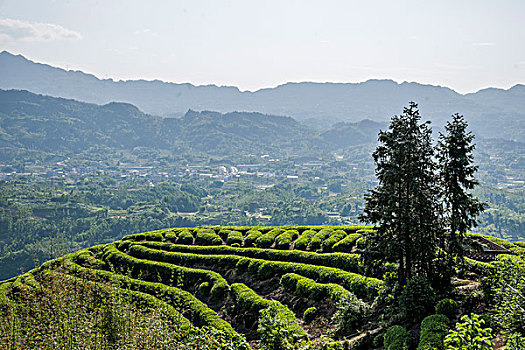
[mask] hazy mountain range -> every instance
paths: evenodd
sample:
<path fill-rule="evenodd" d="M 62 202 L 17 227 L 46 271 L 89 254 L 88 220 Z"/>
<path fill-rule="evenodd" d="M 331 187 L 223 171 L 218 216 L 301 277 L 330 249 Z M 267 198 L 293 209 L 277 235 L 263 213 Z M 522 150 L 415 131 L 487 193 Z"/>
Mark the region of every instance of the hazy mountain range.
<path fill-rule="evenodd" d="M 104 105 L 91 104 L 68 99 L 39 95 L 27 91 L 13 90 L 0 90 L 0 146 L 4 151 L 0 160 L 11 161 L 10 157 L 18 157 L 19 153 L 12 150 L 45 152 L 53 154 L 73 154 L 82 152 L 94 147 L 108 147 L 112 149 L 132 149 L 136 147 L 144 147 L 169 150 L 178 153 L 197 152 L 217 156 L 225 156 L 265 152 L 276 154 L 290 153 L 297 154 L 310 154 L 317 151 L 329 151 L 341 148 L 375 141 L 377 137 L 377 130 L 386 126 L 369 120 L 356 123 L 339 123 L 336 127 L 325 132 L 319 132 L 306 127 L 290 117 L 268 115 L 254 112 L 233 112 L 224 114 L 207 111 L 198 112 L 190 110 L 182 118 L 162 117 L 145 114 L 131 104 L 114 102 Z"/>
<path fill-rule="evenodd" d="M 463 95 L 445 87 L 406 82 L 399 84 L 391 80 L 371 80 L 361 83 L 290 83 L 253 92 L 241 91 L 237 88 L 211 85 L 197 86 L 188 83 L 180 84 L 155 81 L 136 80 L 128 81 L 101 80 L 93 75 L 77 71 L 69 71 L 43 64 L 33 62 L 20 55 L 13 55 L 5 51 L 0 54 L 0 89 L 22 89 L 36 93 L 105 105 L 110 102 L 125 102 L 137 106 L 140 110 L 153 115 L 182 117 L 190 109 L 198 111 L 209 110 L 225 113 L 236 111 L 260 112 L 265 114 L 289 116 L 305 124 L 327 130 L 336 122 L 355 122 L 367 119 L 384 123 L 393 115 L 401 113 L 403 107 L 413 100 L 419 104 L 424 119 L 431 119 L 438 128 L 455 112 L 465 115 L 475 133 L 482 137 L 522 140 L 525 127 L 525 85 L 517 85 L 507 90 L 490 88 Z"/>

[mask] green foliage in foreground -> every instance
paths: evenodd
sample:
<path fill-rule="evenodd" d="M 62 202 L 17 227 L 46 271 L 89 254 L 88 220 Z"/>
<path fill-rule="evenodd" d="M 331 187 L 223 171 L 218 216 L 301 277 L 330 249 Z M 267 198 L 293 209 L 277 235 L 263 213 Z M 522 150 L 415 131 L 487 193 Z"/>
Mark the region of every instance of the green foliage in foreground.
<path fill-rule="evenodd" d="M 506 255 L 500 257 L 495 264 L 497 269 L 495 281 L 496 296 L 495 294 L 496 304 L 497 318 L 500 324 L 507 334 L 511 334 L 515 333 L 524 338 L 525 338 L 525 260 L 515 256 Z"/>
<path fill-rule="evenodd" d="M 276 303 L 271 303 L 267 308 L 260 310 L 260 316 L 257 330 L 260 335 L 260 346 L 262 350 L 290 350 L 294 349 L 307 348 L 308 346 L 307 338 L 305 333 L 298 335 L 290 325 L 295 323 L 295 317 L 291 314 L 283 314 L 281 307 Z"/>
<path fill-rule="evenodd" d="M 473 314 L 470 316 L 464 315 L 461 319 L 463 322 L 456 324 L 456 328 L 454 330 L 450 330 L 444 341 L 447 350 L 491 350 L 493 343 L 491 342 L 492 336 L 492 330 L 489 328 L 483 328 L 484 322 L 477 314 Z"/>
<path fill-rule="evenodd" d="M 228 333 L 214 328 L 195 328 L 183 317 L 168 306 L 149 295 L 120 289 L 111 284 L 95 283 L 85 279 L 76 278 L 63 273 L 45 271 L 36 275 L 38 282 L 29 274 L 24 275 L 26 279 L 31 279 L 34 283 L 4 283 L 0 285 L 0 348 L 5 349 L 25 348 L 36 349 L 91 349 L 95 350 L 110 349 L 181 349 L 186 350 L 195 349 L 199 343 L 199 349 L 247 349 L 249 345 Z"/>
<path fill-rule="evenodd" d="M 261 335 L 261 343 L 264 344 L 265 340 L 270 344 L 286 343 L 292 345 L 301 340 L 308 339 L 307 335 L 297 322 L 294 313 L 278 301 L 263 299 L 252 290 L 245 285 L 240 283 L 235 283 L 231 285 L 232 297 L 236 306 L 242 310 L 247 310 L 257 313 L 261 315 L 258 322 L 258 331 Z M 278 323 L 271 326 L 269 318 L 273 321 Z M 278 326 L 280 329 L 273 329 Z"/>

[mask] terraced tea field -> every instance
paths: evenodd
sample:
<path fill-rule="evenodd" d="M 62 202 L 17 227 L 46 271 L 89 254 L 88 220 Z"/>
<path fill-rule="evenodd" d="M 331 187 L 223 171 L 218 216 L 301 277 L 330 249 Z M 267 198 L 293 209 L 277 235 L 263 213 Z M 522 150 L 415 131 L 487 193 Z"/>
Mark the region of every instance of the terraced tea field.
<path fill-rule="evenodd" d="M 293 344 L 314 340 L 318 345 L 325 334 L 347 346 L 367 346 L 379 332 L 377 305 L 384 283 L 379 277 L 394 268 L 388 264 L 374 268 L 374 274 L 367 273 L 359 258 L 368 227 L 295 227 L 212 227 L 168 229 L 126 236 L 122 240 L 89 248 L 46 263 L 41 267 L 23 275 L 0 284 L 0 298 L 9 298 L 11 292 L 28 288 L 37 289 L 45 274 L 63 274 L 84 281 L 109 283 L 139 302 L 151 306 L 163 306 L 180 327 L 187 328 L 208 326 L 219 330 L 240 344 L 246 340 L 245 346 L 257 348 L 269 319 L 279 323 L 280 329 Z M 490 264 L 467 260 L 473 271 L 490 268 Z"/>

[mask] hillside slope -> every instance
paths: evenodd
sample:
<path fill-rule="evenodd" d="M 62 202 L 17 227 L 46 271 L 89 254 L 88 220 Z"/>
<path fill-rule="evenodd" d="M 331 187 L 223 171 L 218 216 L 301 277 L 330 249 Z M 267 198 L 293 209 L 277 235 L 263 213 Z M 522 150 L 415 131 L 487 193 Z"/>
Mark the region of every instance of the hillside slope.
<path fill-rule="evenodd" d="M 419 342 L 419 322 L 432 311 L 426 309 L 414 319 L 404 321 L 395 301 L 389 293 L 397 294 L 389 283 L 379 279 L 393 267 L 384 263 L 372 269 L 362 264 L 360 254 L 366 245 L 364 241 L 371 228 L 344 226 L 289 226 L 285 227 L 212 227 L 168 229 L 131 235 L 119 241 L 82 250 L 49 262 L 21 276 L 0 283 L 1 324 L 0 331 L 0 344 L 6 346 L 29 338 L 24 331 L 39 332 L 37 338 L 31 338 L 37 347 L 54 335 L 61 339 L 85 326 L 75 315 L 81 316 L 87 302 L 95 318 L 104 317 L 97 310 L 106 304 L 93 304 L 90 293 L 96 292 L 118 303 L 111 311 L 103 311 L 116 323 L 128 320 L 129 314 L 123 312 L 127 303 L 141 306 L 143 311 L 160 307 L 171 326 L 164 326 L 163 332 L 178 331 L 173 337 L 179 347 L 185 349 L 188 343 L 196 344 L 194 333 L 200 341 L 206 337 L 216 338 L 207 349 L 223 348 L 227 344 L 233 349 L 263 348 L 272 350 L 278 343 L 284 350 L 301 344 L 304 349 L 325 349 L 327 345 L 336 348 L 365 349 L 380 348 L 387 326 L 401 323 L 411 329 L 412 344 L 421 344 L 429 340 L 422 336 Z M 491 263 L 467 259 L 458 269 L 454 292 L 450 294 L 460 306 L 444 309 L 452 324 L 463 314 L 474 312 L 483 313 L 488 317 L 494 311 L 488 301 L 494 303 L 479 284 L 480 278 L 493 274 L 501 263 L 521 264 L 525 249 L 525 243 L 514 244 L 487 236 L 471 235 L 472 239 L 478 239 L 506 252 Z M 82 337 L 98 328 L 107 348 L 125 341 L 127 337 L 149 337 L 155 330 L 147 327 L 138 329 L 141 333 L 128 334 L 126 328 L 114 329 L 111 337 L 105 335 L 111 322 L 104 326 L 87 326 Z M 48 303 L 71 307 L 77 303 L 64 288 L 70 286 L 85 299 L 84 305 L 77 310 L 46 315 L 47 306 L 32 300 L 38 295 L 48 298 L 48 293 L 63 293 L 60 300 L 51 298 Z M 42 316 L 63 323 L 61 329 L 41 329 L 36 322 Z M 37 313 L 24 314 L 24 305 L 39 308 Z M 71 348 L 77 348 L 80 337 L 68 340 Z M 23 319 L 26 325 L 8 321 L 17 316 Z M 438 299 L 418 302 L 433 304 Z M 202 327 L 210 327 L 220 333 L 214 333 Z M 435 346 L 444 340 L 432 340 Z M 170 348 L 161 344 L 157 348 Z"/>

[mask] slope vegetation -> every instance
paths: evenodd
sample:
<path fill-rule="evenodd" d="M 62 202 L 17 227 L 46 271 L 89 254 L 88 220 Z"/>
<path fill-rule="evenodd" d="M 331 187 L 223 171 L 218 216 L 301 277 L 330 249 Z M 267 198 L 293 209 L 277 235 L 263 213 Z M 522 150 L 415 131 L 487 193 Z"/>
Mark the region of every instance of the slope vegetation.
<path fill-rule="evenodd" d="M 169 320 L 176 325 L 183 341 L 185 335 L 200 329 L 215 329 L 226 343 L 234 343 L 239 348 L 271 348 L 276 345 L 275 326 L 279 331 L 279 339 L 284 339 L 290 344 L 313 344 L 318 347 L 327 346 L 328 335 L 335 346 L 350 348 L 371 348 L 374 338 L 384 331 L 380 325 L 381 306 L 386 285 L 380 277 L 392 269 L 387 265 L 376 268 L 372 274 L 361 262 L 359 255 L 370 227 L 332 226 L 288 226 L 284 227 L 211 227 L 167 229 L 130 235 L 113 243 L 91 247 L 49 262 L 21 276 L 0 283 L 0 302 L 5 311 L 13 303 L 20 303 L 30 290 L 42 290 L 49 277 L 64 276 L 88 283 L 107 285 L 130 297 L 127 303 L 139 303 L 144 307 L 163 308 Z M 494 266 L 490 263 L 467 259 L 464 275 L 489 275 Z M 499 239 L 499 242 L 516 254 L 523 254 L 523 247 Z M 14 330 L 4 325 L 2 332 Z"/>

